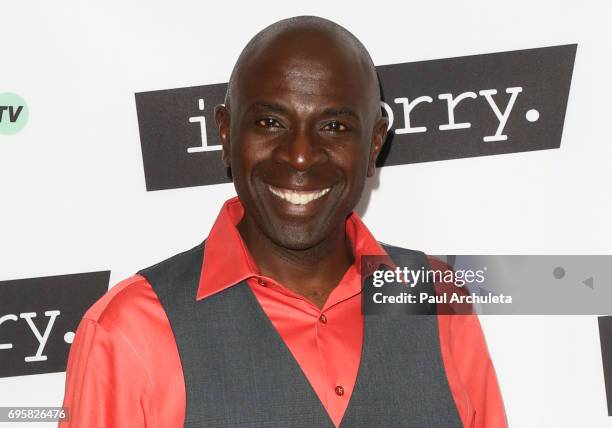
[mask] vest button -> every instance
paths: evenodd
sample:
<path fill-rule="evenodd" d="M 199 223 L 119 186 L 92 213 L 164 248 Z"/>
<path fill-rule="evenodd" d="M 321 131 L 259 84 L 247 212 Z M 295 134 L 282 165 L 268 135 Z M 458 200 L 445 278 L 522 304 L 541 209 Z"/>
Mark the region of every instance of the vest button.
<path fill-rule="evenodd" d="M 262 286 L 266 285 L 266 283 L 263 279 L 259 278 L 258 280 L 258 284 Z"/>
<path fill-rule="evenodd" d="M 341 386 L 339 385 L 335 387 L 335 391 L 336 395 L 341 396 L 345 395 L 344 394 L 344 388 Z"/>
<path fill-rule="evenodd" d="M 324 324 L 328 323 L 327 322 L 327 318 L 325 314 L 321 314 L 319 318 L 319 321 Z"/>

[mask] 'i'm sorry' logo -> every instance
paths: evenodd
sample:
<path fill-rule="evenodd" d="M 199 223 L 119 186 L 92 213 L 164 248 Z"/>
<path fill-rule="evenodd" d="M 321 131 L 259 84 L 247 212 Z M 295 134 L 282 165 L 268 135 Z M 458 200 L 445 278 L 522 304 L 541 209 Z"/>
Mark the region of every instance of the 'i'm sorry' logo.
<path fill-rule="evenodd" d="M 0 135 L 9 135 L 14 134 L 23 129 L 28 119 L 29 113 L 27 105 L 22 97 L 14 93 L 0 93 Z"/>
<path fill-rule="evenodd" d="M 382 66 L 377 67 L 383 92 L 382 107 L 390 119 L 390 137 L 379 160 L 379 166 L 385 166 L 500 154 L 559 148 L 577 44 Z M 213 108 L 224 101 L 226 83 L 137 93 L 136 102 L 147 190 L 155 190 L 222 183 L 231 181 L 219 156 L 221 148 L 214 122 Z"/>

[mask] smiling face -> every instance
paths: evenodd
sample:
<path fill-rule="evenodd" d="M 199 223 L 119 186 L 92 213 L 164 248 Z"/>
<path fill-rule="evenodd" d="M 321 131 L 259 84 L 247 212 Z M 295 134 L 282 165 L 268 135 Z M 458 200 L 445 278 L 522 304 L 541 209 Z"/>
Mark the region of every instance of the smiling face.
<path fill-rule="evenodd" d="M 344 37 L 316 29 L 303 28 L 284 31 L 253 48 L 238 67 L 226 106 L 217 107 L 216 116 L 224 149 L 224 160 L 231 168 L 237 193 L 245 208 L 245 221 L 278 246 L 293 250 L 309 249 L 319 244 L 344 225 L 345 220 L 360 199 L 366 177 L 374 172 L 376 158 L 386 137 L 387 121 L 380 116 L 379 97 L 376 76 L 362 52 Z"/>

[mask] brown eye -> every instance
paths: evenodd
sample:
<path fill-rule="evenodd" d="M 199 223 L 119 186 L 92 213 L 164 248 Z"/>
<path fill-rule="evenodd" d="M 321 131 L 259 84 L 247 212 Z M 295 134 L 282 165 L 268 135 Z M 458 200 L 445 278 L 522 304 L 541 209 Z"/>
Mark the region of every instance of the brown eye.
<path fill-rule="evenodd" d="M 281 124 L 276 120 L 272 118 L 264 118 L 262 119 L 257 121 L 257 125 L 264 128 L 282 128 Z"/>
<path fill-rule="evenodd" d="M 345 125 L 338 121 L 334 121 L 327 123 L 322 129 L 325 131 L 338 132 L 342 132 L 347 130 L 347 128 Z"/>

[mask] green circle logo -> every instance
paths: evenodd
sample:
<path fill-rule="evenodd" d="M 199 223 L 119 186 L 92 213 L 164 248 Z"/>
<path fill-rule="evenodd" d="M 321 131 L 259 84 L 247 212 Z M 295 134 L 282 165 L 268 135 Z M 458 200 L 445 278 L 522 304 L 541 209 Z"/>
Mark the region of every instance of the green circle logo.
<path fill-rule="evenodd" d="M 0 135 L 11 135 L 16 133 L 23 129 L 28 120 L 29 114 L 29 109 L 24 99 L 20 96 L 14 93 L 10 93 L 0 93 Z"/>

